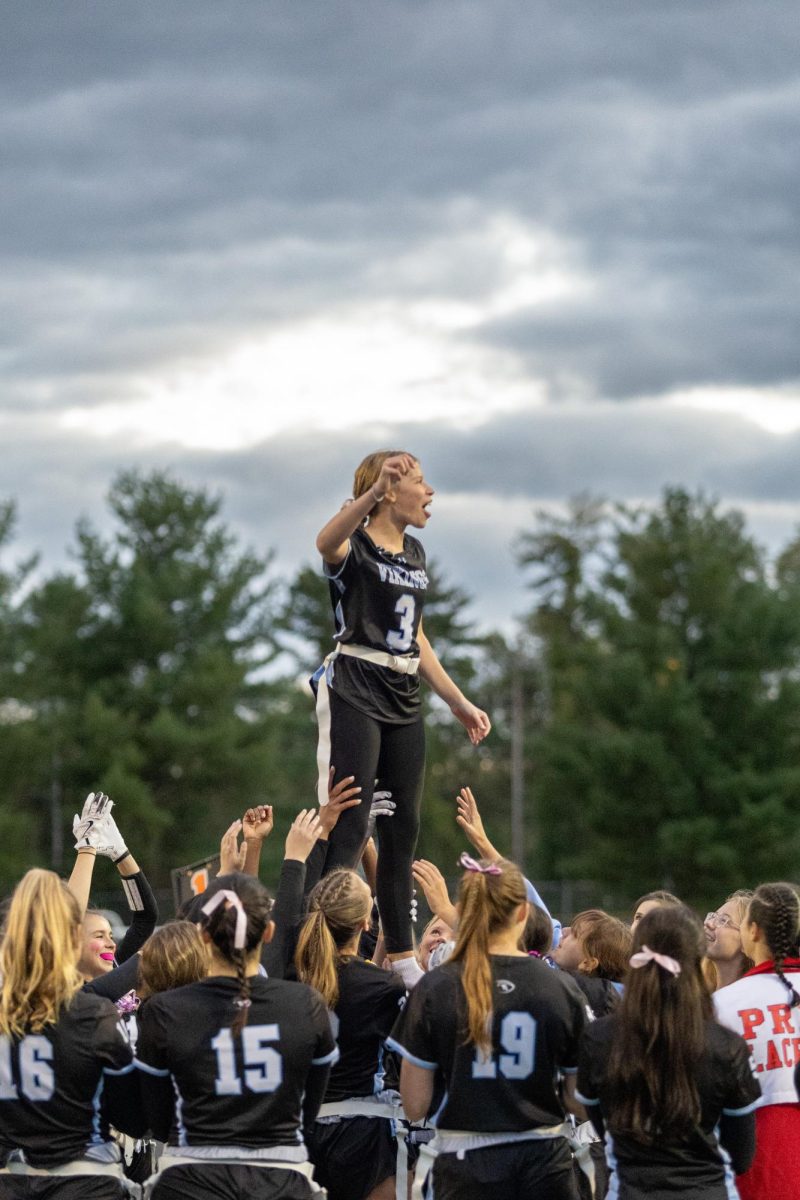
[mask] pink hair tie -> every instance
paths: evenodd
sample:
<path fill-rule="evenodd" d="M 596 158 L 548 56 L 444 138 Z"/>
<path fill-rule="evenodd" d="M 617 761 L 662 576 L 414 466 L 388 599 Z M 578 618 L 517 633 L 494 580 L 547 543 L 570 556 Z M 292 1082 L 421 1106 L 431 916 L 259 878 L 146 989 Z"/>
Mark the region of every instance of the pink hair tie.
<path fill-rule="evenodd" d="M 221 889 L 212 896 L 201 908 L 201 912 L 210 916 L 224 900 L 236 910 L 236 921 L 234 939 L 234 949 L 241 950 L 245 949 L 247 924 L 247 914 L 239 896 L 231 890 Z"/>
<path fill-rule="evenodd" d="M 502 868 L 496 863 L 492 863 L 486 866 L 483 866 L 471 857 L 467 852 L 463 852 L 459 860 L 460 865 L 466 870 L 475 873 L 497 876 L 502 875 Z"/>
<path fill-rule="evenodd" d="M 681 965 L 672 957 L 655 952 L 645 945 L 639 951 L 630 957 L 629 962 L 633 968 L 640 968 L 654 961 L 659 967 L 677 977 L 681 972 Z"/>

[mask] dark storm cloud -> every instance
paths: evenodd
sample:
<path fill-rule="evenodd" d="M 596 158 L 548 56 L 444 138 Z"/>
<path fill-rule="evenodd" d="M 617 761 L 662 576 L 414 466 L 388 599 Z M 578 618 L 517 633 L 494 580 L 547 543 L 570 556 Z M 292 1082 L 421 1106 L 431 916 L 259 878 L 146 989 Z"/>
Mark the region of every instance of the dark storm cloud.
<path fill-rule="evenodd" d="M 8 382 L 0 405 L 29 408 L 126 398 L 132 372 L 212 353 L 244 329 L 259 332 L 342 303 L 430 293 L 480 300 L 495 269 L 490 262 L 448 263 L 440 240 L 503 213 L 550 234 L 592 285 L 580 300 L 533 308 L 464 335 L 509 347 L 559 400 L 574 394 L 623 398 L 708 382 L 774 383 L 798 378 L 797 35 L 794 6 L 713 0 L 664 3 L 448 0 L 363 5 L 355 0 L 215 4 L 207 0 L 148 1 L 132 7 L 81 1 L 56 7 L 42 2 L 4 5 L 6 57 L 0 80 L 0 135 L 6 179 L 0 194 L 0 356 Z M 446 267 L 432 277 L 419 267 L 403 276 L 404 257 L 437 238 Z"/>

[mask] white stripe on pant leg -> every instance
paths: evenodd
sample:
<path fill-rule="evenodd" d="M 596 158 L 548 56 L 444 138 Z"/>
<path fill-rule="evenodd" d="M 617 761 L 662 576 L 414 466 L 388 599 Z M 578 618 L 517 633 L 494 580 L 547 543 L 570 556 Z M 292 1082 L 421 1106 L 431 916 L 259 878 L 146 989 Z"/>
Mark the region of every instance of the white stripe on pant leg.
<path fill-rule="evenodd" d="M 316 704 L 316 710 L 318 725 L 317 765 L 318 771 L 318 803 L 321 808 L 328 804 L 328 793 L 331 752 L 331 720 L 330 699 L 326 676 L 328 663 L 326 659 L 318 684 Z"/>

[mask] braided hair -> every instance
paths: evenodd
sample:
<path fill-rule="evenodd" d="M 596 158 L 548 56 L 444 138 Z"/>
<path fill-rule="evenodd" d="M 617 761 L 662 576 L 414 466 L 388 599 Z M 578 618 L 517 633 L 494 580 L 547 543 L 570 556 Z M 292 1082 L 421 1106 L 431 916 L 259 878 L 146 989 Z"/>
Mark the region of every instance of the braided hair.
<path fill-rule="evenodd" d="M 221 903 L 209 913 L 201 912 L 199 918 L 201 927 L 207 934 L 213 946 L 224 959 L 236 967 L 239 990 L 234 1003 L 236 1011 L 232 1026 L 233 1033 L 239 1033 L 247 1022 L 247 1011 L 250 1006 L 250 982 L 247 972 L 247 958 L 260 944 L 269 921 L 272 903 L 266 888 L 253 876 L 237 872 L 217 877 L 202 896 L 207 903 L 218 891 L 227 890 L 236 894 L 241 902 L 247 918 L 244 949 L 236 949 L 235 938 L 238 912 L 232 903 Z"/>
<path fill-rule="evenodd" d="M 800 1004 L 800 997 L 784 973 L 783 967 L 785 958 L 798 955 L 798 939 L 800 935 L 800 899 L 795 888 L 789 883 L 761 884 L 755 891 L 749 906 L 748 920 L 759 927 L 773 958 L 775 971 L 787 989 L 790 1008 Z"/>
<path fill-rule="evenodd" d="M 318 990 L 329 1007 L 334 1008 L 339 996 L 338 967 L 342 959 L 342 951 L 368 919 L 372 902 L 368 890 L 355 872 L 348 869 L 337 869 L 322 878 L 309 895 L 308 914 L 299 935 L 295 957 L 298 978 Z"/>

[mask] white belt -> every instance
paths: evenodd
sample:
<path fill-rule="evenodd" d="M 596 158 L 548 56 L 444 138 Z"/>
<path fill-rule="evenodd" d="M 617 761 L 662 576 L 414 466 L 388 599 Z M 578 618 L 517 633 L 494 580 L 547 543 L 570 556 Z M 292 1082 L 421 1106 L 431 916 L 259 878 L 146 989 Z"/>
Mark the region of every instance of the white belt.
<path fill-rule="evenodd" d="M 345 1118 L 362 1116 L 395 1120 L 397 1122 L 394 1132 L 397 1143 L 397 1161 L 395 1179 L 396 1183 L 395 1192 L 396 1200 L 407 1200 L 408 1192 L 408 1151 L 407 1142 L 408 1130 L 402 1122 L 405 1116 L 400 1101 L 388 1098 L 383 1100 L 377 1096 L 348 1099 L 321 1104 L 317 1119 L 336 1117 Z"/>
<path fill-rule="evenodd" d="M 376 1098 L 365 1097 L 348 1099 L 335 1102 L 323 1103 L 320 1108 L 317 1119 L 329 1117 L 352 1117 L 356 1116 L 377 1117 L 388 1119 L 404 1119 L 402 1105 L 397 1101 L 382 1102 Z"/>
<path fill-rule="evenodd" d="M 354 644 L 340 644 L 337 648 L 325 661 L 326 665 L 334 658 L 339 655 L 354 657 L 391 669 L 400 674 L 414 675 L 418 673 L 420 664 L 419 656 L 394 655 L 386 652 Z"/>
<path fill-rule="evenodd" d="M 328 693 L 327 672 L 332 663 L 340 656 L 354 657 L 392 670 L 400 674 L 415 675 L 419 672 L 420 657 L 397 655 L 363 646 L 339 643 L 333 651 L 325 658 L 317 686 L 316 708 L 318 724 L 317 768 L 318 772 L 318 805 L 323 808 L 328 804 L 331 716 Z"/>
<path fill-rule="evenodd" d="M 94 1162 L 90 1160 L 76 1160 L 49 1168 L 38 1168 L 24 1162 L 10 1160 L 0 1174 L 54 1177 L 65 1176 L 96 1175 L 111 1176 L 123 1181 L 124 1177 L 121 1164 Z"/>

